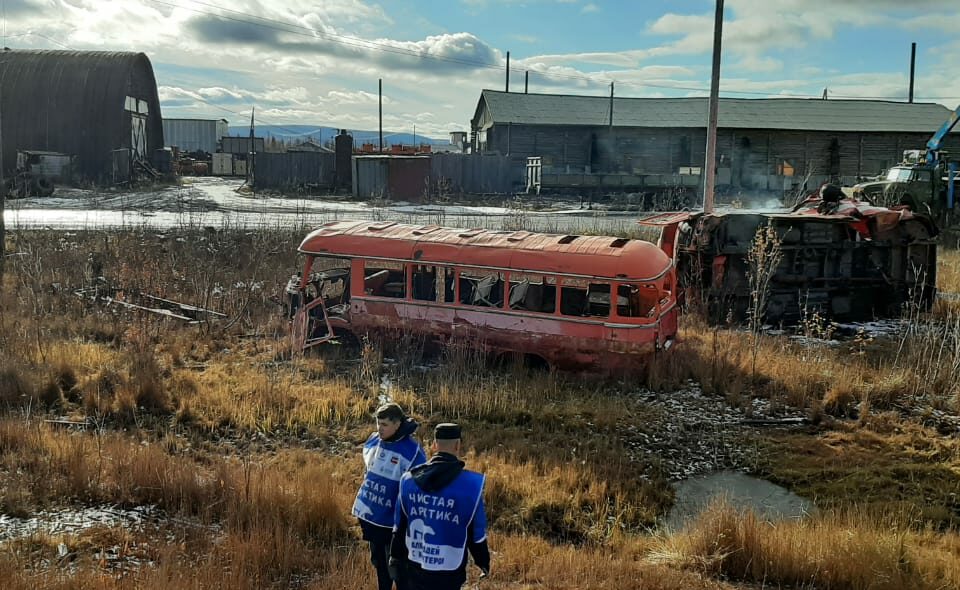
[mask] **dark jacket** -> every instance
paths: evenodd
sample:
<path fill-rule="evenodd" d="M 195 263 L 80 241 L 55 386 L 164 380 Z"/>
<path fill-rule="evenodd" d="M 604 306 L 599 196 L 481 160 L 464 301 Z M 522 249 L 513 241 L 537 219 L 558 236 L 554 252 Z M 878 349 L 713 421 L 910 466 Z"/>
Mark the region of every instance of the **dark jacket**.
<path fill-rule="evenodd" d="M 438 452 L 426 463 L 410 469 L 411 477 L 424 492 L 431 493 L 439 492 L 456 479 L 464 469 L 465 463 L 452 454 L 444 452 Z M 391 546 L 391 557 L 406 563 L 407 556 L 406 537 L 407 522 L 404 512 L 400 510 L 399 519 L 394 530 Z M 473 521 L 468 527 L 467 548 L 476 565 L 484 571 L 488 571 L 490 566 L 490 554 L 486 539 L 476 543 L 472 542 L 473 536 Z M 465 577 L 467 561 L 465 554 L 464 560 L 455 572 L 446 572 L 433 574 L 439 576 Z"/>

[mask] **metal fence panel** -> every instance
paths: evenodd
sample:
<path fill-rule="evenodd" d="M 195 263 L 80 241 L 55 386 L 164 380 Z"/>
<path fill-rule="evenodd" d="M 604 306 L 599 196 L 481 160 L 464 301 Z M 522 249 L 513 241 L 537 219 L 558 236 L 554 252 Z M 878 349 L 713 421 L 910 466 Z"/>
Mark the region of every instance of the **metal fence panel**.
<path fill-rule="evenodd" d="M 452 193 L 497 193 L 506 194 L 515 192 L 520 189 L 523 182 L 523 164 L 515 162 L 513 157 L 490 154 L 433 154 L 431 160 L 431 173 L 434 185 Z"/>
<path fill-rule="evenodd" d="M 260 153 L 255 156 L 255 183 L 258 188 L 288 189 L 311 188 L 329 189 L 333 186 L 335 179 L 335 155 L 331 153 L 301 152 L 289 152 L 285 153 Z"/>

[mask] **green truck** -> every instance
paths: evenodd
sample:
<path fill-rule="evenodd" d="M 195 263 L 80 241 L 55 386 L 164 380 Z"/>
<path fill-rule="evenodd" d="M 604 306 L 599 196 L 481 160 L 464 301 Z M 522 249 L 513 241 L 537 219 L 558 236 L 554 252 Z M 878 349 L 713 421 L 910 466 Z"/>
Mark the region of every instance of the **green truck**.
<path fill-rule="evenodd" d="M 879 206 L 905 206 L 917 213 L 928 215 L 942 228 L 949 228 L 958 222 L 957 193 L 957 183 L 960 161 L 951 158 L 941 148 L 943 140 L 960 119 L 960 105 L 950 117 L 928 141 L 925 150 L 907 150 L 901 163 L 891 168 L 879 179 L 858 184 L 853 187 L 853 196 Z"/>

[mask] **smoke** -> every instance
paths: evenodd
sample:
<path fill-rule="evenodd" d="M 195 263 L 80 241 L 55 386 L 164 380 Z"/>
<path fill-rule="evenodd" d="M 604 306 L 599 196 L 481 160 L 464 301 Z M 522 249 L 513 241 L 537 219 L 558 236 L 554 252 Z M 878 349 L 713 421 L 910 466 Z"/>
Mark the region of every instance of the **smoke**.
<path fill-rule="evenodd" d="M 739 209 L 761 212 L 776 212 L 784 210 L 787 207 L 782 200 L 771 196 L 768 194 L 757 194 L 753 195 L 747 194 L 740 194 L 729 200 L 731 207 Z"/>

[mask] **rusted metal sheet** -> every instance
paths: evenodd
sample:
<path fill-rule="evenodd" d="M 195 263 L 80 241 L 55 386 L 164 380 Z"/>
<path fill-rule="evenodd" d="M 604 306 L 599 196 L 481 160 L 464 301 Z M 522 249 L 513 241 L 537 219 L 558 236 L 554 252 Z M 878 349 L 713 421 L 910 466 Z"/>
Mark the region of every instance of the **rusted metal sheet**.
<path fill-rule="evenodd" d="M 300 253 L 311 254 L 402 259 L 469 266 L 536 269 L 546 273 L 560 273 L 584 276 L 620 277 L 633 280 L 651 280 L 661 276 L 671 268 L 671 260 L 661 249 L 647 241 L 601 236 L 560 235 L 478 229 L 441 228 L 437 226 L 419 226 L 389 222 L 330 222 L 308 235 L 299 246 Z"/>

